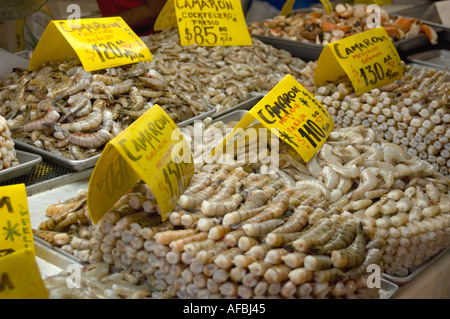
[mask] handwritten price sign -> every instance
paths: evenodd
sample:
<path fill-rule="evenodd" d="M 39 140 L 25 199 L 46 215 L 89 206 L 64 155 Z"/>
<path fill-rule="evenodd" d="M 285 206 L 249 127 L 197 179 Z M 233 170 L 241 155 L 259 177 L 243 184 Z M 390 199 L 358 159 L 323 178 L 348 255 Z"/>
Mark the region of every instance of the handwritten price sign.
<path fill-rule="evenodd" d="M 7 254 L 26 248 L 30 249 L 34 252 L 34 245 L 30 219 L 28 209 L 26 189 L 24 184 L 17 184 L 19 185 L 4 186 L 0 188 L 0 257 Z"/>
<path fill-rule="evenodd" d="M 159 105 L 154 106 L 120 134 L 107 144 L 95 167 L 89 183 L 88 196 L 88 205 L 92 220 L 95 224 L 116 202 L 121 196 L 128 192 L 139 179 L 143 179 L 149 186 L 155 196 L 163 221 L 176 205 L 180 195 L 188 185 L 194 172 L 192 156 L 188 145 L 182 136 L 181 131 Z"/>
<path fill-rule="evenodd" d="M 316 67 L 314 80 L 316 85 L 324 85 L 328 82 L 335 82 L 340 80 L 343 76 L 347 75 L 350 79 L 355 90 L 358 95 L 390 83 L 403 77 L 403 69 L 399 55 L 392 42 L 383 27 L 370 30 L 329 44 L 325 46 L 320 56 Z"/>
<path fill-rule="evenodd" d="M 77 55 L 82 63 L 85 70 L 89 71 L 101 69 L 143 61 L 151 61 L 152 57 L 148 48 L 143 42 L 120 17 L 112 17 L 110 18 L 81 19 L 77 25 L 69 23 L 65 20 L 55 20 L 50 22 L 40 40 L 31 58 L 29 66 L 30 70 L 32 70 L 44 63 L 49 61 L 62 60 L 70 56 Z"/>
<path fill-rule="evenodd" d="M 295 149 L 306 162 L 310 160 L 325 141 L 334 126 L 331 116 L 323 106 L 289 74 L 284 79 L 277 84 L 272 90 L 249 111 L 234 128 L 246 128 L 256 119 L 262 124 L 276 134 Z M 219 151 L 235 133 L 230 132 L 224 140 L 222 144 L 216 147 L 214 151 Z"/>
<path fill-rule="evenodd" d="M 157 19 L 155 26 L 155 30 L 161 30 L 161 29 L 174 26 L 174 20 L 177 24 L 180 36 L 180 45 L 187 46 L 194 44 L 201 46 L 211 46 L 252 45 L 251 37 L 248 31 L 240 0 L 227 0 L 209 1 L 187 0 L 169 0 L 164 7 Z"/>

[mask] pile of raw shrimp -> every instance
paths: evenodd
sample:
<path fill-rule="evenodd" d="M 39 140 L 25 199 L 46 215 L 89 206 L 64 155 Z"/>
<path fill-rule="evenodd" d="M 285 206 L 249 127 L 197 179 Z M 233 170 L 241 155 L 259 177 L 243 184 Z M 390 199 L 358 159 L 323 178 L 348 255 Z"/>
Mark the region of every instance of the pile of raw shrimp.
<path fill-rule="evenodd" d="M 259 161 L 233 162 L 196 165 L 196 173 L 168 219 L 162 222 L 155 206 L 154 197 L 148 186 L 140 181 L 94 226 L 86 248 L 86 259 L 89 264 L 107 264 L 112 273 L 120 273 L 135 285 L 148 284 L 153 298 L 378 298 L 381 291 L 370 284 L 368 266 L 373 265 L 392 275 L 406 276 L 450 244 L 450 197 L 448 193 L 449 179 L 435 170 L 429 163 L 408 155 L 401 147 L 379 138 L 373 130 L 359 126 L 335 130 L 310 162 L 306 163 L 286 144 L 281 141 L 278 170 L 262 174 L 264 164 Z M 212 136 L 224 135 L 227 127 L 226 123 L 204 121 L 204 144 L 209 144 Z M 251 142 L 244 146 L 247 151 L 255 150 Z M 183 132 L 186 136 L 195 129 L 187 127 Z M 255 157 L 264 156 L 256 148 Z"/>

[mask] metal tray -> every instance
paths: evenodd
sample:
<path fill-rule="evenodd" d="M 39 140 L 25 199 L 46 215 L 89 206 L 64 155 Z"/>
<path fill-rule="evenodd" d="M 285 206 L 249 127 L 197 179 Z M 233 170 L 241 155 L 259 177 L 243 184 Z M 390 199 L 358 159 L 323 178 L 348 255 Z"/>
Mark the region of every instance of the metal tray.
<path fill-rule="evenodd" d="M 47 151 L 18 140 L 14 140 L 17 149 L 23 150 L 40 155 L 47 160 L 69 168 L 75 171 L 80 171 L 84 170 L 88 168 L 94 167 L 101 154 L 98 154 L 92 157 L 82 160 L 71 160 L 51 153 Z"/>
<path fill-rule="evenodd" d="M 16 156 L 19 162 L 19 165 L 12 167 L 7 168 L 0 171 L 0 182 L 2 182 L 24 175 L 28 174 L 34 167 L 42 161 L 42 157 L 39 155 L 18 150 L 16 150 Z"/>
<path fill-rule="evenodd" d="M 407 57 L 409 61 L 420 64 L 436 68 L 445 69 L 450 69 L 450 50 L 437 49 L 439 50 L 432 50 L 414 54 Z"/>
<path fill-rule="evenodd" d="M 54 275 L 62 271 L 66 271 L 70 265 L 74 265 L 81 266 L 83 265 L 79 259 L 68 253 L 56 247 L 54 247 L 37 236 L 33 236 L 34 243 L 35 249 L 35 255 L 37 260 L 37 264 L 43 278 Z"/>
<path fill-rule="evenodd" d="M 450 247 L 447 247 L 447 248 L 443 250 L 439 253 L 430 259 L 421 266 L 414 271 L 409 275 L 405 277 L 399 277 L 386 274 L 383 274 L 383 277 L 389 281 L 401 286 L 410 282 L 429 267 L 434 263 L 442 256 L 447 253 L 450 249 Z"/>
<path fill-rule="evenodd" d="M 383 278 L 381 280 L 381 287 L 379 293 L 380 294 L 379 299 L 391 299 L 397 292 L 399 288 L 399 286 L 398 285 L 387 280 Z"/>
<path fill-rule="evenodd" d="M 318 60 L 324 47 L 325 46 L 313 43 L 275 37 L 263 35 L 252 35 L 265 43 L 271 45 L 276 48 L 286 50 L 294 56 L 305 60 L 312 61 Z M 406 38 L 398 41 L 394 41 L 393 43 L 399 53 L 409 51 L 430 45 L 428 38 L 423 34 L 421 34 L 410 38 Z"/>
<path fill-rule="evenodd" d="M 37 229 L 40 223 L 48 219 L 45 215 L 45 210 L 48 205 L 74 197 L 79 189 L 88 189 L 90 175 L 86 173 L 91 170 L 86 171 L 73 173 L 44 183 L 33 185 L 27 188 L 28 202 L 28 206 L 30 214 L 30 221 L 32 229 Z M 38 260 L 42 266 L 41 275 L 51 275 L 60 270 L 66 270 L 69 265 L 74 264 L 82 265 L 78 258 L 34 235 L 33 235 L 36 253 Z"/>
<path fill-rule="evenodd" d="M 215 119 L 222 116 L 226 114 L 228 114 L 237 110 L 249 110 L 259 102 L 264 96 L 264 94 L 257 92 L 251 94 L 252 97 L 249 99 L 230 108 L 212 115 L 212 118 Z"/>
<path fill-rule="evenodd" d="M 242 119 L 247 112 L 247 110 L 237 110 L 214 119 L 215 122 L 220 121 L 227 123 L 234 121 L 238 122 L 239 121 Z M 257 122 L 256 118 L 255 121 Z"/>

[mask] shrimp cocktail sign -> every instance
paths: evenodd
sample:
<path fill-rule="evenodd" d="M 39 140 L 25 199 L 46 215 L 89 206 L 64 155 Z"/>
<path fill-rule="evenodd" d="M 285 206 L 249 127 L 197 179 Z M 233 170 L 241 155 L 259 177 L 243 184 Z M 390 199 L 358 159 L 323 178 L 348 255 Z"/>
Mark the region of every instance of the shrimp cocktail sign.
<path fill-rule="evenodd" d="M 178 26 L 180 38 L 180 45 L 185 46 L 195 44 L 202 46 L 211 46 L 252 45 L 251 38 L 247 27 L 240 0 L 171 0 L 166 2 L 165 6 L 158 17 L 155 26 L 155 30 L 161 30 L 165 28 Z"/>
<path fill-rule="evenodd" d="M 194 172 L 192 156 L 188 145 L 177 126 L 160 106 L 155 105 L 131 125 L 107 144 L 95 167 L 89 183 L 88 194 L 88 205 L 91 218 L 95 224 L 114 205 L 121 196 L 129 191 L 141 179 L 149 186 L 157 202 L 163 222 L 176 205 L 179 197 L 188 185 Z M 172 138 L 175 134 L 177 138 Z"/>
<path fill-rule="evenodd" d="M 33 236 L 27 202 L 27 196 L 24 184 L 13 185 L 0 187 L 0 299 L 19 298 L 47 298 L 48 294 L 41 277 L 35 261 L 35 256 Z"/>
<path fill-rule="evenodd" d="M 347 75 L 353 85 L 355 92 L 359 95 L 392 82 L 403 77 L 403 69 L 399 55 L 391 40 L 383 27 L 369 30 L 338 41 L 327 44 L 324 48 L 317 62 L 314 79 L 316 85 L 324 85 L 330 82 L 337 82 Z"/>
<path fill-rule="evenodd" d="M 332 130 L 334 126 L 331 116 L 323 106 L 302 86 L 290 75 L 288 75 L 280 82 L 244 116 L 231 133 L 227 135 L 222 144 L 217 146 L 213 152 L 219 152 L 227 142 L 233 139 L 236 134 L 236 129 L 241 128 L 245 129 L 256 120 L 273 132 L 296 150 L 306 163 L 308 162 L 325 141 Z"/>
<path fill-rule="evenodd" d="M 36 47 L 30 61 L 29 68 L 31 71 L 45 62 L 63 60 L 71 56 L 77 55 L 86 71 L 90 71 L 102 69 L 144 61 L 151 61 L 152 57 L 148 48 L 145 44 L 132 30 L 121 17 L 112 17 L 108 18 L 83 19 L 73 20 L 54 20 L 49 23 Z"/>

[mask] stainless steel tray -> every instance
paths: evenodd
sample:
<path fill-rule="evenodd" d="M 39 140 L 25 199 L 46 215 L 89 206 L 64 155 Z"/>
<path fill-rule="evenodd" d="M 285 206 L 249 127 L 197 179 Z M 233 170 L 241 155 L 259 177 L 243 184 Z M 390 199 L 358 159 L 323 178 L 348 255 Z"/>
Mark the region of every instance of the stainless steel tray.
<path fill-rule="evenodd" d="M 424 271 L 450 250 L 450 246 L 446 248 L 426 262 L 421 266 L 414 271 L 409 275 L 405 277 L 399 277 L 386 274 L 383 274 L 383 277 L 387 280 L 401 286 L 410 282 Z"/>
<path fill-rule="evenodd" d="M 69 168 L 75 171 L 80 171 L 84 170 L 88 168 L 94 167 L 100 156 L 100 153 L 94 156 L 83 160 L 71 160 L 51 153 L 47 151 L 18 140 L 14 140 L 17 149 L 24 150 L 28 152 L 38 154 L 49 161 L 53 162 L 58 164 Z"/>
<path fill-rule="evenodd" d="M 307 42 L 262 35 L 252 35 L 265 43 L 271 45 L 276 48 L 286 50 L 294 56 L 306 60 L 313 61 L 318 60 L 324 47 L 323 45 Z M 421 34 L 410 38 L 406 38 L 398 41 L 394 41 L 393 43 L 399 53 L 401 52 L 405 52 L 430 45 L 428 38 L 423 34 Z"/>
<path fill-rule="evenodd" d="M 57 179 L 27 187 L 28 205 L 30 216 L 30 221 L 32 229 L 38 229 L 39 224 L 49 218 L 45 216 L 45 210 L 48 205 L 69 199 L 76 196 L 76 192 L 81 189 L 88 189 L 90 174 L 86 173 L 93 170 L 85 170 L 87 171 L 73 173 Z M 64 270 L 71 264 L 82 264 L 78 258 L 34 235 L 33 235 L 36 253 L 36 257 L 40 258 L 43 265 L 52 273 L 47 275 L 53 274 L 57 269 Z"/>
<path fill-rule="evenodd" d="M 439 50 L 432 50 L 414 54 L 407 57 L 409 61 L 420 64 L 436 68 L 445 69 L 450 69 L 450 50 L 437 49 Z"/>
<path fill-rule="evenodd" d="M 12 167 L 7 168 L 0 171 L 0 182 L 2 182 L 24 175 L 28 174 L 34 167 L 42 161 L 42 157 L 39 155 L 22 151 L 16 149 L 16 156 L 19 162 L 19 165 Z"/>
<path fill-rule="evenodd" d="M 391 299 L 397 292 L 399 288 L 399 286 L 398 285 L 387 280 L 383 278 L 381 280 L 381 287 L 379 293 L 380 294 L 379 299 Z"/>
<path fill-rule="evenodd" d="M 319 57 L 324 47 L 324 46 L 308 42 L 286 39 L 275 37 L 263 35 L 252 35 L 263 42 L 274 47 L 278 49 L 282 49 L 287 51 L 293 56 L 304 60 L 313 61 L 318 60 Z"/>
<path fill-rule="evenodd" d="M 212 115 L 212 118 L 215 119 L 222 116 L 226 114 L 228 114 L 237 110 L 249 110 L 259 102 L 264 96 L 264 94 L 257 92 L 251 94 L 252 97 L 249 99 L 230 108 Z"/>
<path fill-rule="evenodd" d="M 215 122 L 220 121 L 227 123 L 234 121 L 238 122 L 239 121 L 242 119 L 247 112 L 247 110 L 237 110 L 235 111 L 234 111 L 219 117 L 214 119 Z M 255 121 L 257 121 L 256 118 Z"/>
<path fill-rule="evenodd" d="M 59 269 L 62 271 L 66 271 L 69 265 L 77 265 L 82 266 L 81 260 L 61 249 L 54 247 L 50 244 L 37 236 L 33 236 L 36 257 L 37 257 L 43 260 L 47 263 Z M 41 275 L 44 276 L 52 275 L 51 273 L 47 273 L 43 274 L 41 268 Z M 56 270 L 52 268 L 53 272 Z"/>

